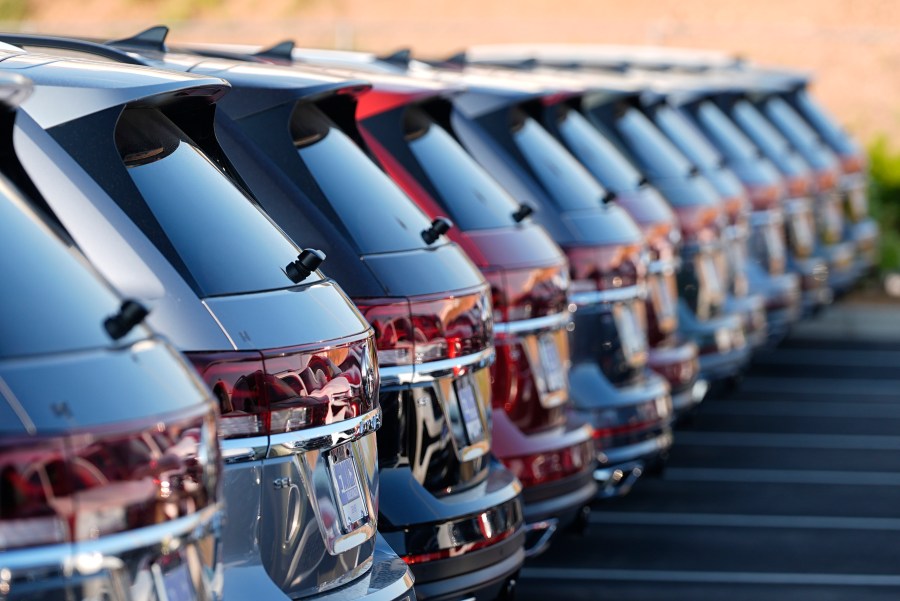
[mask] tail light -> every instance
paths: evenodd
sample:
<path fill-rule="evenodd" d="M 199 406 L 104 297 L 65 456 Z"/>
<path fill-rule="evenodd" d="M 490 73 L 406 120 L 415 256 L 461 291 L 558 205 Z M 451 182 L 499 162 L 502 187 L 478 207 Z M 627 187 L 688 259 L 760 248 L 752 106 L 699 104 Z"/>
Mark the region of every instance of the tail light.
<path fill-rule="evenodd" d="M 746 188 L 753 210 L 758 211 L 767 210 L 778 207 L 782 197 L 783 192 L 781 186 L 774 184 L 768 185 L 748 185 Z"/>
<path fill-rule="evenodd" d="M 694 205 L 690 206 L 677 207 L 676 211 L 680 224 L 684 240 L 701 244 L 713 242 L 719 238 L 723 224 L 723 217 L 721 209 L 717 206 Z"/>
<path fill-rule="evenodd" d="M 491 285 L 493 309 L 496 316 L 504 322 L 512 322 L 561 313 L 567 309 L 567 293 L 569 286 L 569 277 L 566 264 L 549 267 L 489 272 L 484 275 Z"/>
<path fill-rule="evenodd" d="M 495 531 L 491 528 L 487 515 L 480 519 L 482 526 L 476 535 L 480 539 L 473 542 L 458 545 L 448 548 L 430 552 L 407 555 L 400 557 L 408 565 L 415 565 L 459 556 L 487 548 L 507 539 L 517 532 L 517 528 L 513 527 L 500 531 Z"/>
<path fill-rule="evenodd" d="M 795 176 L 787 178 L 786 183 L 789 198 L 798 198 L 805 197 L 811 194 L 813 185 L 811 178 L 804 176 Z"/>
<path fill-rule="evenodd" d="M 849 155 L 840 155 L 840 161 L 841 169 L 844 174 L 862 173 L 865 168 L 865 161 L 862 154 L 851 154 Z"/>
<path fill-rule="evenodd" d="M 576 299 L 579 293 L 610 290 L 643 284 L 646 273 L 646 265 L 641 256 L 642 244 L 623 244 L 606 246 L 572 247 L 566 250 L 570 265 L 571 281 L 570 291 Z"/>
<path fill-rule="evenodd" d="M 580 472 L 591 466 L 594 458 L 594 444 L 590 439 L 572 446 L 556 450 L 520 457 L 503 458 L 503 462 L 506 466 L 521 482 L 524 487 L 534 486 L 562 479 Z"/>
<path fill-rule="evenodd" d="M 677 390 L 691 382 L 699 372 L 699 359 L 695 356 L 689 360 L 655 364 L 652 368 L 668 382 L 673 390 Z"/>
<path fill-rule="evenodd" d="M 749 210 L 749 198 L 742 196 L 727 197 L 722 201 L 725 217 L 730 225 L 739 225 L 741 220 Z"/>
<path fill-rule="evenodd" d="M 50 544 L 90 540 L 106 535 L 154 525 L 191 514 L 214 503 L 218 488 L 219 454 L 214 415 L 204 407 L 187 416 L 154 417 L 150 423 L 136 423 L 104 427 L 58 437 L 5 438 L 0 445 L 0 547 L 4 550 Z"/>
<path fill-rule="evenodd" d="M 393 299 L 357 299 L 357 306 L 375 330 L 378 363 L 381 367 L 420 364 L 472 354 L 488 348 L 492 344 L 493 322 L 490 304 L 486 292 L 481 291 L 473 293 L 430 299 L 414 299 L 408 302 L 397 302 Z"/>
<path fill-rule="evenodd" d="M 326 348 L 296 347 L 259 352 L 186 353 L 188 357 L 218 399 L 221 411 L 220 436 L 227 439 L 282 433 L 311 428 L 349 419 L 367 413 L 374 408 L 378 390 L 378 381 L 374 355 L 369 338 L 358 341 L 330 346 Z"/>
<path fill-rule="evenodd" d="M 815 183 L 817 192 L 822 193 L 830 191 L 835 188 L 838 182 L 838 174 L 836 169 L 823 169 L 815 172 Z"/>

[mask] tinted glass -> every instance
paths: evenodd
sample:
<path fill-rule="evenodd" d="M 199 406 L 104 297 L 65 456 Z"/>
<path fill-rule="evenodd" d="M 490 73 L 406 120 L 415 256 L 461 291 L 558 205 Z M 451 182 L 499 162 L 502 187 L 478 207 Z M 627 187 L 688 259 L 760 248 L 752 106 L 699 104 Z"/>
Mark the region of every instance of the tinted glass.
<path fill-rule="evenodd" d="M 817 167 L 826 168 L 833 166 L 834 160 L 832 154 L 823 144 L 818 136 L 796 111 L 780 98 L 775 97 L 765 101 L 763 108 L 766 115 L 790 141 L 793 145 L 803 153 L 804 157 Z"/>
<path fill-rule="evenodd" d="M 559 131 L 568 148 L 603 185 L 618 194 L 639 188 L 642 177 L 635 167 L 626 159 L 612 143 L 579 112 L 568 109 L 561 115 L 558 125 Z"/>
<path fill-rule="evenodd" d="M 757 156 L 757 149 L 752 142 L 716 105 L 709 101 L 705 101 L 699 104 L 695 112 L 698 124 L 702 127 L 707 136 L 717 144 L 719 149 L 733 160 L 754 160 Z"/>
<path fill-rule="evenodd" d="M 563 146 L 532 118 L 520 114 L 513 126 L 513 140 L 542 184 L 549 192 L 557 206 L 565 211 L 596 208 L 601 202 L 606 193 L 603 189 Z"/>
<path fill-rule="evenodd" d="M 5 180 L 0 179 L 0 275 L 3 279 L 4 291 L 3 309 L 0 313 L 0 358 L 110 346 L 112 341 L 103 328 L 104 320 L 118 311 L 120 300 L 95 277 L 83 262 L 81 255 L 69 248 L 25 206 L 15 199 L 18 195 Z M 136 340 L 142 330 L 137 327 L 125 338 L 125 342 Z"/>
<path fill-rule="evenodd" d="M 350 138 L 334 125 L 314 106 L 301 104 L 295 111 L 292 120 L 292 133 L 300 156 L 337 215 L 363 255 L 417 249 L 425 247 L 421 232 L 430 227 L 430 221 L 390 178 L 373 163 Z"/>
<path fill-rule="evenodd" d="M 803 115 L 829 143 L 833 147 L 843 154 L 857 154 L 859 150 L 854 142 L 838 124 L 836 120 L 804 90 L 799 90 L 794 96 L 794 101 L 798 109 Z"/>
<path fill-rule="evenodd" d="M 699 167 L 714 169 L 719 167 L 721 158 L 717 151 L 712 147 L 707 139 L 686 119 L 684 115 L 667 105 L 661 105 L 653 114 L 654 121 L 659 127 L 688 159 Z"/>
<path fill-rule="evenodd" d="M 665 137 L 643 113 L 632 107 L 625 110 L 616 120 L 616 128 L 629 145 L 637 159 L 647 171 L 655 177 L 666 178 L 681 178 L 687 176 L 693 167 L 688 160 Z"/>
<path fill-rule="evenodd" d="M 781 160 L 791 152 L 789 143 L 748 101 L 741 100 L 734 105 L 732 113 L 735 120 L 753 140 L 766 154 L 770 158 L 774 160 Z"/>
<path fill-rule="evenodd" d="M 200 288 L 203 295 L 210 296 L 284 288 L 294 285 L 282 269 L 296 258 L 299 251 L 231 180 L 165 116 L 153 109 L 131 109 L 124 112 L 119 122 L 116 138 L 120 153 L 146 204 Z M 312 275 L 305 283 L 313 281 Z"/>
<path fill-rule="evenodd" d="M 484 229 L 511 226 L 514 222 L 512 215 L 520 207 L 460 146 L 444 129 L 433 123 L 426 122 L 407 138 L 410 149 L 440 196 L 441 203 L 453 221 L 463 230 Z M 421 118 L 426 118 L 422 112 Z"/>

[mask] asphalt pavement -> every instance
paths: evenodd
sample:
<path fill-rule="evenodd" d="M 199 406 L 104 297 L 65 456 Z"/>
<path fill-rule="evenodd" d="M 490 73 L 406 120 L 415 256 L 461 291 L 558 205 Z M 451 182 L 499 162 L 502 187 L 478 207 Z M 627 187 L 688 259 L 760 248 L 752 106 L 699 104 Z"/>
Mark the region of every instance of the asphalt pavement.
<path fill-rule="evenodd" d="M 900 600 L 900 304 L 875 306 L 843 303 L 797 329 L 779 348 L 758 356 L 739 389 L 727 397 L 706 400 L 690 422 L 678 427 L 669 466 L 660 477 L 644 477 L 627 497 L 594 505 L 587 533 L 559 535 L 547 553 L 529 563 L 521 574 L 517 600 L 728 600 Z"/>

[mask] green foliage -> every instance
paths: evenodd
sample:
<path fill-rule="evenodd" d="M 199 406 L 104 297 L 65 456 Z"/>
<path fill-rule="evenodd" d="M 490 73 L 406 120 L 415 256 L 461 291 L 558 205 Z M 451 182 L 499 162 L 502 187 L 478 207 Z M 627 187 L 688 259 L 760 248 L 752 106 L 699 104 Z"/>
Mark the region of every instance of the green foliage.
<path fill-rule="evenodd" d="M 871 183 L 870 181 L 870 204 L 872 216 L 878 221 L 881 232 L 880 265 L 882 271 L 900 269 L 900 150 L 892 148 L 886 137 L 880 135 L 868 148 Z"/>
<path fill-rule="evenodd" d="M 0 21 L 7 22 L 20 21 L 27 17 L 29 13 L 29 0 L 0 0 Z"/>

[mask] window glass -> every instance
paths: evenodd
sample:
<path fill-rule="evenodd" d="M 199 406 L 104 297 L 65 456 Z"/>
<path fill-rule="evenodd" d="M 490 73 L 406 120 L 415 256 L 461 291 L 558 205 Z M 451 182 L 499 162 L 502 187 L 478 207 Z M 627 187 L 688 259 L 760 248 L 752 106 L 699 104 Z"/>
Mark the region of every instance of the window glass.
<path fill-rule="evenodd" d="M 410 109 L 417 113 L 416 128 L 408 128 L 407 138 L 410 149 L 440 196 L 439 200 L 455 223 L 463 230 L 484 229 L 511 226 L 514 222 L 512 215 L 520 207 L 506 191 L 474 161 L 445 130 L 431 121 L 424 112 L 418 109 Z"/>
<path fill-rule="evenodd" d="M 291 124 L 292 133 L 299 155 L 328 201 L 362 253 L 370 254 L 419 249 L 426 245 L 420 233 L 430 227 L 430 220 L 396 184 L 346 135 L 313 105 L 301 103 L 294 112 Z"/>
<path fill-rule="evenodd" d="M 757 150 L 752 141 L 713 103 L 709 101 L 704 101 L 697 106 L 696 113 L 697 121 L 704 131 L 717 145 L 720 150 L 734 160 L 751 160 L 756 158 Z"/>
<path fill-rule="evenodd" d="M 835 119 L 813 98 L 804 90 L 800 90 L 794 95 L 794 100 L 801 113 L 806 117 L 831 145 L 843 154 L 855 154 L 860 152 L 855 143 L 839 125 Z"/>
<path fill-rule="evenodd" d="M 514 115 L 513 138 L 517 146 L 536 175 L 561 210 L 567 211 L 597 208 L 606 194 L 602 187 L 553 136 L 531 118 L 520 113 Z"/>
<path fill-rule="evenodd" d="M 632 191 L 639 187 L 642 176 L 626 157 L 595 127 L 578 111 L 567 109 L 561 114 L 558 125 L 560 133 L 569 149 L 603 185 L 617 193 Z"/>
<path fill-rule="evenodd" d="M 616 120 L 616 128 L 629 145 L 637 159 L 647 171 L 655 177 L 664 178 L 681 178 L 687 176 L 692 169 L 692 165 L 679 151 L 656 127 L 642 112 L 630 106 Z"/>
<path fill-rule="evenodd" d="M 718 169 L 722 159 L 718 153 L 695 127 L 682 114 L 668 105 L 662 105 L 654 111 L 653 116 L 655 122 L 659 127 L 688 159 L 700 168 Z"/>
<path fill-rule="evenodd" d="M 283 271 L 287 264 L 295 260 L 299 250 L 257 207 L 188 137 L 156 109 L 129 109 L 124 112 L 117 127 L 116 142 L 129 174 L 141 193 L 143 199 L 204 295 L 211 296 L 283 288 L 294 285 Z M 315 280 L 314 274 L 305 283 Z"/>
<path fill-rule="evenodd" d="M 17 199 L 19 194 L 4 180 L 0 179 L 0 271 L 4 284 L 3 310 L 0 314 L 0 358 L 111 346 L 112 342 L 103 325 L 105 319 L 118 312 L 120 301 L 88 268 L 79 254 L 70 248 Z M 124 338 L 124 342 L 134 341 L 142 330 L 136 327 Z"/>

